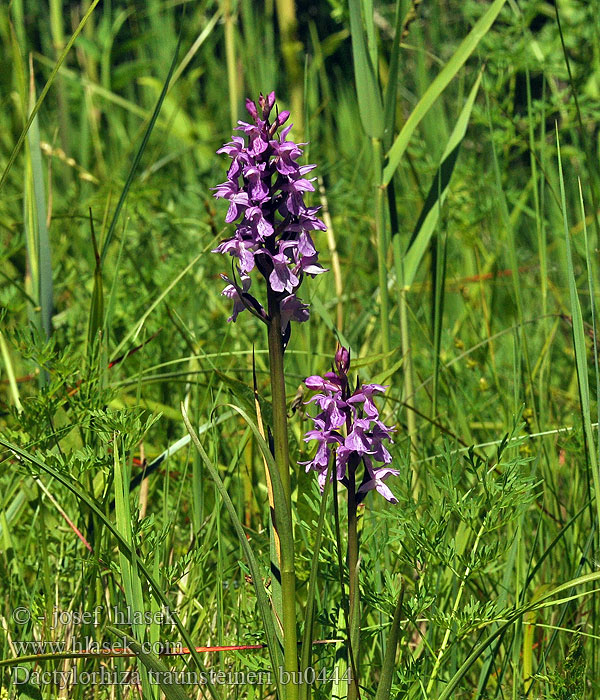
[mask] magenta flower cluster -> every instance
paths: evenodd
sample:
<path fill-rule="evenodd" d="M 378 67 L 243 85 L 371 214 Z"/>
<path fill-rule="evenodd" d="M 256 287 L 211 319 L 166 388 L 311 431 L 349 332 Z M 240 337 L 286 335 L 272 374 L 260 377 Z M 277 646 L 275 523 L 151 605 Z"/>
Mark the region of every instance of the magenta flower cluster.
<path fill-rule="evenodd" d="M 319 207 L 306 207 L 303 193 L 314 190 L 313 180 L 305 177 L 316 165 L 299 165 L 297 161 L 303 153 L 301 145 L 287 139 L 292 124 L 282 128 L 289 118 L 289 112 L 283 111 L 270 118 L 275 102 L 275 92 L 265 97 L 261 94 L 257 104 L 247 99 L 246 106 L 253 123 L 239 121 L 237 129 L 245 136 L 236 135 L 216 153 L 226 153 L 232 160 L 225 182 L 216 187 L 214 197 L 229 200 L 229 208 L 225 219 L 227 223 L 237 222 L 234 236 L 223 241 L 213 252 L 232 255 L 237 260 L 236 271 L 240 281 L 221 275 L 228 284 L 221 293 L 233 300 L 233 311 L 229 321 L 235 321 L 239 313 L 246 309 L 268 322 L 268 316 L 260 302 L 250 293 L 251 281 L 250 273 L 256 268 L 266 280 L 269 292 L 279 307 L 283 336 L 289 335 L 289 321 L 308 321 L 308 306 L 297 297 L 296 292 L 305 274 L 313 276 L 325 271 L 317 262 L 318 254 L 311 237 L 311 230 L 325 230 L 325 225 L 316 215 Z"/>
<path fill-rule="evenodd" d="M 309 389 L 320 391 L 308 403 L 315 402 L 321 410 L 314 419 L 314 429 L 306 432 L 305 441 L 317 440 L 318 446 L 314 458 L 307 462 L 300 462 L 309 470 L 317 470 L 320 487 L 324 489 L 331 455 L 336 453 L 331 478 L 335 478 L 347 487 L 350 483 L 348 477 L 351 472 L 353 477 L 352 482 L 356 484 L 356 472 L 362 461 L 364 465 L 364 473 L 356 494 L 359 502 L 368 491 L 374 489 L 392 503 L 398 502 L 385 482 L 390 475 L 398 475 L 399 471 L 388 466 L 393 460 L 384 443 L 391 442 L 391 434 L 394 429 L 385 425 L 379 418 L 379 412 L 373 400 L 374 396 L 385 392 L 386 387 L 378 384 L 358 384 L 357 389 L 351 393 L 348 377 L 350 358 L 349 350 L 340 347 L 335 356 L 335 371 L 328 372 L 323 376 L 310 376 L 304 382 Z M 378 462 L 384 466 L 374 466 Z"/>

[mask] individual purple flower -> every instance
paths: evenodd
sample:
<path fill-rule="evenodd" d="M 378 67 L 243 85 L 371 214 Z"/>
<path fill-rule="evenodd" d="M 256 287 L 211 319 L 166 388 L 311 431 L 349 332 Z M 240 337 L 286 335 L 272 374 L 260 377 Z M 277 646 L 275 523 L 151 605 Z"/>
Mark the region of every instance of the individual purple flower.
<path fill-rule="evenodd" d="M 370 489 L 375 489 L 385 498 L 392 503 L 398 503 L 398 500 L 384 482 L 388 477 L 393 475 L 397 476 L 400 472 L 389 467 L 384 467 L 377 469 L 373 469 L 370 460 L 365 459 L 366 467 L 370 477 L 369 481 L 364 481 L 358 490 L 358 495 L 366 494 Z"/>
<path fill-rule="evenodd" d="M 318 264 L 318 253 L 310 232 L 327 230 L 317 215 L 320 207 L 307 207 L 304 202 L 304 193 L 314 191 L 313 179 L 304 177 L 317 166 L 298 164 L 303 151 L 300 144 L 288 139 L 292 124 L 284 126 L 290 115 L 286 110 L 271 116 L 275 101 L 275 92 L 265 96 L 261 94 L 257 103 L 247 99 L 246 106 L 253 123 L 239 121 L 237 129 L 243 135 L 236 135 L 216 152 L 226 154 L 231 160 L 226 181 L 214 188 L 214 197 L 228 200 L 229 206 L 225 219 L 226 223 L 236 222 L 235 235 L 218 245 L 213 252 L 231 255 L 236 262 L 234 274 L 248 275 L 255 267 L 266 280 L 269 312 L 279 310 L 284 346 L 289 336 L 291 321 L 304 322 L 309 318 L 308 306 L 296 296 L 305 274 L 312 277 L 327 271 Z M 235 321 L 240 311 L 258 309 L 258 314 L 269 322 L 269 317 L 262 313 L 260 303 L 250 295 L 245 305 L 239 295 L 240 286 L 231 282 L 223 293 L 234 300 L 234 312 L 229 319 Z"/>
<path fill-rule="evenodd" d="M 288 328 L 290 321 L 303 322 L 307 321 L 309 317 L 308 305 L 305 304 L 293 294 L 288 296 L 287 296 L 282 300 L 280 305 L 281 315 L 281 320 L 282 332 L 285 334 Z"/>
<path fill-rule="evenodd" d="M 229 284 L 222 290 L 222 295 L 231 299 L 234 301 L 232 316 L 227 320 L 235 322 L 238 314 L 246 308 L 238 289 L 227 276 L 221 275 L 222 279 Z M 242 275 L 241 279 L 242 283 L 242 292 L 247 292 L 251 284 L 251 281 L 250 277 L 246 275 Z"/>
<path fill-rule="evenodd" d="M 386 426 L 380 419 L 378 410 L 373 400 L 373 395 L 384 393 L 387 387 L 377 384 L 358 385 L 353 392 L 349 385 L 350 351 L 340 346 L 335 354 L 334 371 L 322 375 L 306 377 L 305 384 L 309 389 L 319 392 L 308 401 L 315 404 L 322 410 L 313 418 L 314 428 L 307 432 L 304 439 L 308 442 L 315 440 L 319 443 L 313 460 L 299 463 L 306 466 L 306 471 L 313 470 L 318 472 L 319 486 L 323 489 L 332 455 L 335 460 L 331 475 L 347 487 L 351 483 L 359 485 L 355 495 L 359 501 L 373 488 L 393 504 L 398 502 L 385 482 L 390 476 L 399 474 L 398 470 L 389 467 L 392 458 L 385 444 L 392 443 L 391 436 L 395 428 Z M 362 480 L 357 479 L 357 470 L 363 464 Z M 382 463 L 381 467 L 373 467 L 374 462 Z"/>

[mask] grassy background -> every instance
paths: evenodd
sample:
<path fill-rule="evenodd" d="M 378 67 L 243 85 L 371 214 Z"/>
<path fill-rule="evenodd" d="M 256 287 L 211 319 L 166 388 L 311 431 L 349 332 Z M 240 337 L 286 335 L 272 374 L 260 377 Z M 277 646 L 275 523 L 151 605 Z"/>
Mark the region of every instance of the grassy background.
<path fill-rule="evenodd" d="M 285 359 L 290 403 L 306 375 L 327 371 L 335 348 L 335 326 L 351 346 L 359 377 L 391 384 L 384 417 L 398 428 L 394 457 L 402 476 L 390 484 L 402 503 L 394 508 L 369 497 L 362 520 L 363 660 L 365 697 L 374 694 L 398 590 L 403 587 L 403 619 L 392 697 L 442 697 L 449 680 L 459 678 L 451 697 L 597 698 L 600 688 L 597 601 L 593 593 L 600 554 L 595 423 L 597 375 L 594 308 L 598 248 L 600 47 L 599 2 L 558 2 L 562 40 L 553 4 L 531 1 L 506 4 L 489 32 L 418 125 L 388 189 L 394 192 L 397 221 L 386 219 L 383 251 L 389 286 L 389 352 L 385 354 L 380 309 L 373 148 L 361 125 L 355 87 L 348 7 L 343 2 L 297 3 L 296 44 L 289 50 L 278 3 L 224 0 L 220 2 L 106 1 L 97 5 L 55 76 L 52 72 L 90 4 L 15 0 L 0 7 L 0 166 L 1 427 L 4 440 L 32 454 L 47 470 L 4 449 L 0 474 L 0 646 L 3 660 L 18 656 L 15 640 L 110 639 L 104 625 L 49 625 L 50 611 L 129 605 L 156 610 L 162 602 L 127 551 L 135 549 L 197 646 L 264 641 L 254 591 L 231 523 L 199 458 L 186 444 L 125 499 L 131 478 L 186 434 L 178 407 L 183 400 L 220 472 L 268 579 L 268 516 L 262 462 L 247 425 L 224 404 L 248 406 L 253 352 L 267 421 L 270 395 L 264 331 L 248 313 L 230 325 L 219 273 L 229 271 L 229 262 L 209 252 L 226 235 L 223 203 L 212 200 L 210 188 L 224 179 L 227 159 L 214 155 L 244 111 L 243 98 L 276 89 L 280 108 L 294 108 L 295 139 L 307 141 L 306 162 L 317 163 L 321 189 L 310 201 L 328 210 L 330 231 L 317 237 L 322 260 L 333 272 L 305 282 L 301 293 L 311 305 L 311 322 L 295 327 Z M 488 5 L 470 1 L 400 5 L 402 32 L 395 114 L 395 135 Z M 406 252 L 429 190 L 437 192 L 435 172 L 481 66 L 483 77 L 438 220 L 413 283 L 400 296 L 389 233 Z M 343 637 L 333 518 L 327 519 L 320 561 L 316 637 Z M 314 479 L 297 468 L 293 476 L 297 521 L 299 601 L 304 603 L 319 499 Z M 395 32 L 396 4 L 365 2 L 375 67 L 382 89 L 387 86 Z M 204 655 L 207 668 L 267 668 L 266 652 Z M 135 686 L 78 686 L 63 690 L 61 697 L 100 698 L 136 696 Z M 301 404 L 290 420 L 291 461 L 308 458 L 302 435 L 308 425 Z M 140 639 L 180 641 L 177 629 L 156 624 L 132 630 Z M 97 659 L 41 661 L 40 668 L 97 670 Z M 263 697 L 268 688 L 216 686 L 217 697 Z M 50 78 L 52 83 L 20 149 L 14 151 L 32 108 Z M 314 667 L 334 670 L 335 646 L 316 647 Z M 561 604 L 524 610 L 562 584 Z M 2 669 L 3 694 L 19 698 L 9 662 Z M 20 605 L 33 611 L 30 623 L 17 625 L 11 614 Z M 58 690 L 44 684 L 23 697 L 57 697 Z M 328 683 L 313 689 L 316 697 L 331 697 Z M 94 498 L 95 509 L 65 483 Z M 516 442 L 497 448 L 508 433 Z"/>

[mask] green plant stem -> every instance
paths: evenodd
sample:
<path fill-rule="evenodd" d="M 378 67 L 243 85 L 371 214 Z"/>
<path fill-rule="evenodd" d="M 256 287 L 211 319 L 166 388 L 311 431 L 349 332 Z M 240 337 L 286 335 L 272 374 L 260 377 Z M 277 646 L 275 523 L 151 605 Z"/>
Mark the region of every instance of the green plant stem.
<path fill-rule="evenodd" d="M 291 504 L 291 490 L 289 468 L 289 456 L 287 434 L 287 410 L 283 358 L 283 349 L 281 327 L 281 316 L 279 304 L 275 294 L 269 291 L 268 296 L 268 311 L 270 320 L 268 334 L 268 343 L 273 415 L 274 457 L 280 473 L 286 500 Z"/>
<path fill-rule="evenodd" d="M 269 328 L 268 339 L 272 396 L 274 457 L 280 474 L 285 498 L 285 504 L 290 516 L 289 521 L 291 527 L 291 492 L 287 427 L 287 410 L 283 358 L 284 350 L 282 341 L 280 304 L 275 293 L 269 290 L 268 295 Z M 286 672 L 293 674 L 292 679 L 297 678 L 298 666 L 295 585 L 294 547 L 293 536 L 289 540 L 290 546 L 280 534 L 280 563 L 284 660 L 284 667 Z M 298 700 L 298 686 L 294 681 L 286 685 L 286 700 Z M 276 511 L 274 529 L 279 527 Z"/>
<path fill-rule="evenodd" d="M 386 358 L 383 362 L 386 370 L 389 358 L 387 358 L 390 348 L 389 312 L 389 303 L 387 279 L 386 253 L 387 249 L 387 238 L 385 228 L 385 219 L 383 201 L 384 196 L 383 175 L 382 143 L 379 138 L 373 138 L 372 142 L 375 191 L 375 220 L 377 244 L 380 302 L 380 310 L 382 341 L 382 348 Z"/>
<path fill-rule="evenodd" d="M 354 664 L 349 657 L 349 665 L 353 670 L 351 683 L 348 689 L 348 700 L 356 700 L 358 696 L 358 685 L 360 629 L 360 595 L 358 577 L 358 557 L 359 547 L 357 521 L 357 509 L 355 475 L 355 468 L 349 468 L 348 501 L 348 559 L 349 581 L 349 615 L 350 641 Z"/>
<path fill-rule="evenodd" d="M 426 696 L 429 697 L 437 676 L 445 650 L 448 644 L 452 628 L 448 627 L 446 631 L 433 668 L 432 673 L 426 691 Z M 451 615 L 453 619 L 456 614 L 465 588 L 466 582 L 471 572 L 471 567 L 469 564 L 466 568 L 460 584 Z M 486 520 L 485 518 L 477 534 L 471 553 L 471 560 L 473 560 L 486 525 Z"/>

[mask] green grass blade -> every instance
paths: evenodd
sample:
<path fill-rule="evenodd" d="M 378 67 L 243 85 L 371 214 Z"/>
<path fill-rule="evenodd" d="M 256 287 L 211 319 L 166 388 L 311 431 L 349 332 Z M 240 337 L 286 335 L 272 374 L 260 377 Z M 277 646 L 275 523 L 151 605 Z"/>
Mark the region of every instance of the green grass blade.
<path fill-rule="evenodd" d="M 170 83 L 177 64 L 178 55 L 181 42 L 181 31 L 180 31 L 175 52 L 168 73 L 147 128 L 145 130 L 141 143 L 132 163 L 124 186 L 122 191 L 102 246 L 101 262 L 104 263 L 115 229 L 119 215 L 124 203 L 144 152 L 159 115 L 162 105 L 167 94 Z"/>
<path fill-rule="evenodd" d="M 399 76 L 400 56 L 400 46 L 402 27 L 402 0 L 397 0 L 394 36 L 389 68 L 388 79 L 384 95 L 384 135 L 383 133 L 384 148 L 388 149 L 392 141 L 395 124 L 395 116 Z"/>
<path fill-rule="evenodd" d="M 494 0 L 482 17 L 481 17 L 442 70 L 433 81 L 408 118 L 394 142 L 388 154 L 388 162 L 384 170 L 384 184 L 388 184 L 399 165 L 412 135 L 420 122 L 475 49 L 492 25 L 507 0 Z"/>
<path fill-rule="evenodd" d="M 135 547 L 132 523 L 132 515 L 129 500 L 129 476 L 119 456 L 119 441 L 115 434 L 113 441 L 113 454 L 116 526 L 129 546 L 130 550 Z M 136 564 L 136 559 L 128 557 L 128 552 L 119 549 L 119 557 L 126 602 L 128 607 L 134 614 L 134 618 L 143 619 L 144 611 L 144 603 L 141 582 Z M 132 625 L 134 634 L 142 644 L 145 640 L 145 626 L 139 622 Z M 141 678 L 143 694 L 151 697 L 152 693 L 147 673 L 144 673 L 142 668 Z M 138 657 L 145 667 L 145 662 L 142 656 Z"/>
<path fill-rule="evenodd" d="M 39 126 L 37 116 L 35 116 L 27 135 L 28 140 L 34 203 L 35 238 L 37 245 L 37 250 L 30 253 L 37 255 L 37 269 L 38 273 L 37 286 L 37 292 L 39 300 L 42 328 L 47 339 L 51 334 L 51 321 L 53 305 L 53 289 L 51 255 L 48 229 L 47 225 L 46 198 L 40 144 Z M 35 91 L 32 63 L 30 61 L 30 107 L 34 109 Z"/>
<path fill-rule="evenodd" d="M 360 0 L 349 0 L 349 6 L 352 46 L 356 91 L 361 121 L 365 133 L 372 138 L 382 138 L 384 129 L 382 101 L 374 67 L 369 54 L 361 17 Z"/>
<path fill-rule="evenodd" d="M 375 700 L 389 700 L 395 666 L 396 653 L 401 630 L 401 619 L 403 607 L 403 598 L 404 590 L 403 585 L 398 596 L 397 603 L 395 609 L 391 628 L 388 636 L 385 656 L 377 689 Z"/>
<path fill-rule="evenodd" d="M 153 654 L 146 652 L 140 643 L 121 629 L 110 626 L 107 626 L 107 630 L 112 633 L 119 639 L 125 639 L 129 647 L 144 666 L 152 675 L 153 685 L 158 684 L 165 696 L 167 700 L 190 700 L 189 696 L 184 692 L 182 686 L 169 680 L 177 673 L 170 670 L 165 663 Z"/>
<path fill-rule="evenodd" d="M 300 671 L 302 672 L 310 666 L 314 620 L 314 606 L 317 587 L 317 579 L 319 559 L 326 508 L 331 484 L 330 480 L 332 465 L 331 459 L 321 500 L 317 528 L 315 535 L 314 547 L 308 583 L 308 589 L 304 616 L 305 624 L 302 638 Z M 303 684 L 300 690 L 300 700 L 308 699 L 309 685 Z"/>
<path fill-rule="evenodd" d="M 557 151 L 561 201 L 566 249 L 566 272 L 569 289 L 573 336 L 576 366 L 579 389 L 581 413 L 586 440 L 589 463 L 592 474 L 598 520 L 600 524 L 600 476 L 598 472 L 598 465 L 595 438 L 591 422 L 591 406 L 588 373 L 588 358 L 582 314 L 576 283 L 573 263 L 569 229 L 567 218 L 566 199 L 559 140 L 557 127 Z"/>
<path fill-rule="evenodd" d="M 134 341 L 141 331 L 144 325 L 146 320 L 163 299 L 167 296 L 176 285 L 196 264 L 200 258 L 204 255 L 204 250 L 197 254 L 191 261 L 160 293 L 157 298 L 153 301 L 142 315 L 134 327 L 129 331 L 125 335 L 117 347 L 112 352 L 111 360 L 113 360 L 117 358 L 121 350 L 132 337 Z"/>
<path fill-rule="evenodd" d="M 249 544 L 241 522 L 231 499 L 216 468 L 204 449 L 189 420 L 185 408 L 182 403 L 181 409 L 184 422 L 194 445 L 201 457 L 220 495 L 229 514 L 250 570 L 256 594 L 257 603 L 263 623 L 271 662 L 278 689 L 279 697 L 281 697 L 281 689 L 279 681 L 279 669 L 282 664 L 281 652 L 276 635 L 273 621 L 258 562 Z M 271 468 L 272 477 L 279 474 L 271 456 L 269 461 L 273 463 Z"/>
<path fill-rule="evenodd" d="M 472 110 L 478 91 L 482 76 L 480 71 L 456 123 L 442 156 L 440 165 L 435 175 L 425 203 L 414 230 L 406 253 L 403 260 L 404 270 L 404 287 L 410 287 L 414 281 L 418 268 L 428 246 L 438 221 L 440 210 L 447 195 L 450 181 L 459 152 L 462 141 L 466 133 Z"/>
<path fill-rule="evenodd" d="M 94 281 L 90 311 L 88 321 L 88 354 L 92 353 L 98 336 L 99 332 L 103 330 L 104 316 L 104 303 L 103 280 L 101 258 L 95 233 L 91 209 L 90 210 L 90 227 L 95 260 Z"/>
<path fill-rule="evenodd" d="M 137 555 L 136 551 L 131 547 L 110 519 L 106 516 L 102 507 L 78 482 L 62 472 L 47 464 L 31 453 L 0 436 L 0 443 L 14 454 L 18 459 L 26 460 L 53 478 L 71 492 L 76 498 L 87 506 L 102 523 L 115 539 L 120 549 L 127 553 L 128 559 L 136 561 L 136 565 L 148 583 L 161 604 L 168 610 L 178 630 L 186 644 L 190 649 L 191 655 L 200 671 L 204 672 L 204 667 L 193 642 L 176 611 L 172 609 L 166 596 L 154 578 Z M 219 698 L 212 683 L 207 682 L 207 687 L 213 698 Z"/>
<path fill-rule="evenodd" d="M 21 413 L 22 407 L 19 390 L 17 384 L 12 361 L 6 341 L 1 330 L 0 331 L 0 350 L 6 371 L 12 401 L 18 413 Z"/>
<path fill-rule="evenodd" d="M 73 34 L 70 38 L 55 65 L 30 114 L 26 124 L 10 154 L 8 161 L 0 178 L 0 191 L 18 154 L 28 132 L 47 94 L 55 79 L 60 68 L 71 49 L 75 41 L 83 29 L 99 1 L 100 0 L 92 0 L 90 5 Z"/>
<path fill-rule="evenodd" d="M 436 700 L 449 700 L 468 670 L 494 641 L 505 632 L 527 612 L 555 605 L 563 604 L 570 601 L 575 596 L 569 596 L 565 599 L 551 600 L 555 596 L 566 590 L 587 584 L 600 579 L 600 572 L 595 572 L 573 579 L 548 591 L 532 602 L 519 608 L 510 614 L 502 625 L 482 642 L 478 644 L 452 677 Z M 594 591 L 584 591 L 575 598 L 587 595 L 593 595 Z"/>

